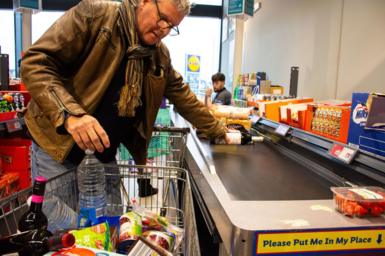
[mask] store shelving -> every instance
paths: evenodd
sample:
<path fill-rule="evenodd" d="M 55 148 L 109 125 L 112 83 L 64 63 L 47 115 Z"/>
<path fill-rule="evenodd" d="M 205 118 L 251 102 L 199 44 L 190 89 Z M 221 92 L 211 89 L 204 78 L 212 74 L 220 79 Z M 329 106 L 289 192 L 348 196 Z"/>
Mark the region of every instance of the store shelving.
<path fill-rule="evenodd" d="M 289 126 L 289 130 L 285 136 L 278 135 L 275 131 L 281 124 L 262 117 L 252 126 L 253 130 L 261 132 L 267 132 L 279 137 L 280 140 L 284 140 L 287 143 L 299 146 L 324 158 L 338 163 L 344 165 L 348 168 L 379 182 L 385 184 L 385 158 L 346 144 L 341 143 L 294 127 Z M 349 148 L 357 150 L 353 160 L 348 164 L 336 159 L 328 153 L 335 144 L 339 144 Z"/>

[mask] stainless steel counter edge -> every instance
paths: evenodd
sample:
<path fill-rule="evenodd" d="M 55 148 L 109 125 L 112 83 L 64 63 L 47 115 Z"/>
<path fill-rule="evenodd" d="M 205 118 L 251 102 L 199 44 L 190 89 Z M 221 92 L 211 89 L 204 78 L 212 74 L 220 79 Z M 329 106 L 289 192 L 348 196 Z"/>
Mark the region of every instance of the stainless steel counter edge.
<path fill-rule="evenodd" d="M 335 210 L 332 199 L 327 200 L 275 201 L 236 201 L 231 199 L 219 177 L 210 165 L 211 159 L 207 159 L 208 154 L 202 152 L 203 148 L 199 144 L 199 139 L 192 137 L 196 135 L 193 129 L 188 138 L 187 146 L 190 153 L 204 178 L 205 183 L 209 185 L 210 189 L 204 192 L 202 196 L 207 196 L 207 192 L 210 191 L 214 194 L 230 223 L 233 227 L 229 230 L 230 227 L 224 227 L 216 223 L 220 220 L 215 219 L 216 212 L 218 209 L 217 205 L 213 208 L 208 204 L 209 211 L 213 216 L 223 240 L 225 244 L 229 243 L 236 243 L 236 241 L 228 241 L 228 239 L 232 240 L 239 236 L 234 233 L 242 233 L 247 237 L 251 236 L 250 231 L 295 230 L 318 229 L 324 229 L 366 227 L 385 225 L 385 217 L 371 218 L 352 218 L 344 216 Z M 192 126 L 177 114 L 172 114 L 172 119 L 177 126 Z M 197 187 L 205 187 L 204 183 Z M 202 180 L 200 176 L 198 180 Z M 204 198 L 205 202 L 208 199 Z M 241 239 L 247 239 L 246 237 Z"/>

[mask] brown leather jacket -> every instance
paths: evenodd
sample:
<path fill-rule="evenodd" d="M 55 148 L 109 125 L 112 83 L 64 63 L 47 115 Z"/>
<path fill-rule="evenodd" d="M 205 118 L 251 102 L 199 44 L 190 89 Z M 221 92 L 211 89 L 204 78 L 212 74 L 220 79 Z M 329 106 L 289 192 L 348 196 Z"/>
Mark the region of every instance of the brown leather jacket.
<path fill-rule="evenodd" d="M 57 21 L 46 32 L 26 53 L 21 63 L 21 76 L 32 97 L 25 115 L 25 121 L 31 135 L 40 146 L 57 161 L 63 162 L 74 144 L 72 137 L 64 130 L 65 112 L 74 115 L 92 114 L 95 110 L 121 62 L 124 56 L 127 46 L 120 24 L 119 13 L 120 3 L 115 1 L 99 0 L 84 0 L 68 11 Z M 184 118 L 211 137 L 221 136 L 225 135 L 225 129 L 210 113 L 183 82 L 181 75 L 173 69 L 167 48 L 161 43 L 151 61 L 150 66 L 161 65 L 161 74 L 156 76 L 150 67 L 145 79 L 143 87 L 146 99 L 145 110 L 145 118 L 136 129 L 132 129 L 125 144 L 136 160 L 143 161 L 152 132 L 154 122 L 161 102 L 162 96 L 166 96 Z"/>

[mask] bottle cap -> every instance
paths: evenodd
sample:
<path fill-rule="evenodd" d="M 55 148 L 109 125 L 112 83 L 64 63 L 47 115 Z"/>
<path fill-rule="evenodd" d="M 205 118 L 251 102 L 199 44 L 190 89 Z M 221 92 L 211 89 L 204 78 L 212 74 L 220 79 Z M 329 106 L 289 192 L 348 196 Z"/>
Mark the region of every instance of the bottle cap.
<path fill-rule="evenodd" d="M 62 237 L 62 243 L 63 247 L 70 247 L 74 245 L 75 243 L 75 239 L 74 235 L 69 233 L 65 233 Z"/>
<path fill-rule="evenodd" d="M 58 250 L 64 248 L 73 246 L 75 243 L 75 238 L 73 234 L 60 232 L 58 233 L 57 233 L 48 238 L 48 244 L 49 250 Z"/>
<path fill-rule="evenodd" d="M 89 155 L 94 154 L 94 151 L 89 149 L 86 149 L 85 152 L 86 155 Z"/>
<path fill-rule="evenodd" d="M 35 181 L 43 183 L 46 183 L 47 182 L 47 178 L 46 178 L 42 176 L 37 176 L 36 178 L 35 176 Z"/>

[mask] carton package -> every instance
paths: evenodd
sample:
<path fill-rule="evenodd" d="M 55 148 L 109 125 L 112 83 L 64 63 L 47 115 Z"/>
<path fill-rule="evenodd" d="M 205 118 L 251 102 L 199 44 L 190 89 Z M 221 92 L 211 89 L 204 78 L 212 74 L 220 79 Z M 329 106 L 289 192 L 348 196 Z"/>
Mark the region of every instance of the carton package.
<path fill-rule="evenodd" d="M 231 106 L 223 105 L 214 105 L 214 106 L 211 110 L 212 114 L 216 117 L 219 118 L 226 117 L 224 118 L 237 119 L 245 119 L 247 120 L 250 114 L 251 109 L 249 108 L 244 108 Z"/>
<path fill-rule="evenodd" d="M 313 98 L 306 98 L 300 99 L 296 98 L 298 99 L 287 99 L 271 101 L 261 102 L 258 105 L 259 107 L 259 111 L 260 115 L 265 117 L 273 121 L 279 122 L 280 118 L 280 107 L 283 106 L 290 104 L 306 103 L 313 102 Z"/>
<path fill-rule="evenodd" d="M 297 104 L 291 104 L 285 105 L 280 107 L 280 122 L 283 123 L 287 124 L 294 127 L 304 129 L 305 127 L 306 110 L 308 109 L 308 104 L 310 103 L 301 103 Z"/>
<path fill-rule="evenodd" d="M 279 85 L 271 85 L 270 88 L 270 94 L 275 95 L 283 95 L 284 93 L 284 87 Z"/>
<path fill-rule="evenodd" d="M 270 94 L 271 81 L 269 80 L 261 80 L 260 84 L 260 88 L 259 93 L 262 94 Z"/>
<path fill-rule="evenodd" d="M 334 100 L 330 101 L 317 102 L 313 104 L 309 104 L 306 112 L 305 125 L 305 130 L 324 137 L 346 144 L 348 136 L 349 122 L 351 110 L 351 103 L 341 101 Z"/>
<path fill-rule="evenodd" d="M 381 108 L 381 107 L 385 99 L 384 95 L 365 93 L 353 93 L 352 98 L 352 108 L 350 120 L 348 139 L 348 144 L 358 146 L 362 150 L 384 157 L 385 157 L 385 131 L 383 126 L 381 126 L 381 120 L 385 122 L 385 109 Z"/>

